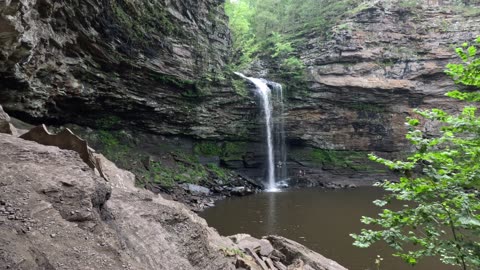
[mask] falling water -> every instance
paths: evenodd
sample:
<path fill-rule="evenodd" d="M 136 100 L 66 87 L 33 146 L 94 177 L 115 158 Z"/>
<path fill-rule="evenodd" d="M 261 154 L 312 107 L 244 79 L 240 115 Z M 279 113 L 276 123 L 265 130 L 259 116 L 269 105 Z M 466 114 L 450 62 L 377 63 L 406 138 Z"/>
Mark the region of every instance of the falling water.
<path fill-rule="evenodd" d="M 279 83 L 269 82 L 274 91 L 273 92 L 273 104 L 276 105 L 273 110 L 274 128 L 274 146 L 276 167 L 275 180 L 283 182 L 287 180 L 287 170 L 286 161 L 287 153 L 285 136 L 284 119 L 284 114 L 283 91 L 282 87 Z"/>
<path fill-rule="evenodd" d="M 252 82 L 256 86 L 257 94 L 259 95 L 264 112 L 267 150 L 267 173 L 268 191 L 276 191 L 277 187 L 276 180 L 282 181 L 286 180 L 287 171 L 286 168 L 286 151 L 284 125 L 283 113 L 284 108 L 283 101 L 283 91 L 281 85 L 276 83 L 257 78 L 247 77 L 237 72 L 236 74 Z M 274 90 L 272 95 L 272 89 Z"/>

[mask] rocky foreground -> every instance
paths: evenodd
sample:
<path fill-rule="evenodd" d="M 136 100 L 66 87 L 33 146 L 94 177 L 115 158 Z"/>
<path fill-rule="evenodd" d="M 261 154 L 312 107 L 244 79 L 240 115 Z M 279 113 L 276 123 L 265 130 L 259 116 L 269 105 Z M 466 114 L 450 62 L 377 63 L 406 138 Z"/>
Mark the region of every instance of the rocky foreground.
<path fill-rule="evenodd" d="M 245 235 L 222 237 L 203 220 L 182 204 L 165 199 L 160 196 L 134 186 L 134 175 L 117 167 L 101 155 L 94 154 L 97 164 L 101 164 L 101 173 L 93 169 L 81 158 L 78 152 L 41 144 L 16 137 L 14 131 L 2 130 L 13 134 L 0 134 L 0 269 L 203 269 L 253 269 L 326 269 L 335 270 L 346 269 L 336 263 L 290 240 L 272 235 L 261 240 Z M 1 126 L 13 129 L 7 122 L 8 117 L 0 117 Z"/>

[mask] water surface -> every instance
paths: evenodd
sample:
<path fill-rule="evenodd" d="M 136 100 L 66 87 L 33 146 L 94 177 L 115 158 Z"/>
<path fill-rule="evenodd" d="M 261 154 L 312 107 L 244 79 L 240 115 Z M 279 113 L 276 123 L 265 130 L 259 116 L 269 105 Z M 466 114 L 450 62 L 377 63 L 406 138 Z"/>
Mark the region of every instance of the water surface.
<path fill-rule="evenodd" d="M 360 249 L 352 246 L 353 239 L 348 234 L 353 233 L 358 233 L 364 226 L 360 221 L 361 216 L 375 216 L 380 209 L 370 202 L 383 196 L 382 190 L 372 187 L 364 187 L 351 190 L 328 191 L 320 189 L 295 190 L 276 193 L 265 193 L 239 198 L 233 198 L 218 202 L 216 206 L 206 210 L 201 214 L 211 226 L 215 228 L 223 235 L 230 235 L 240 233 L 247 233 L 257 237 L 273 234 L 280 235 L 296 241 L 343 265 L 351 270 L 377 269 L 374 263 L 377 254 L 384 258 L 380 270 L 403 270 L 407 269 L 422 270 L 448 270 L 457 268 L 445 266 L 433 259 L 426 259 L 414 268 L 391 256 L 391 249 L 383 245 L 377 245 L 368 249 Z"/>

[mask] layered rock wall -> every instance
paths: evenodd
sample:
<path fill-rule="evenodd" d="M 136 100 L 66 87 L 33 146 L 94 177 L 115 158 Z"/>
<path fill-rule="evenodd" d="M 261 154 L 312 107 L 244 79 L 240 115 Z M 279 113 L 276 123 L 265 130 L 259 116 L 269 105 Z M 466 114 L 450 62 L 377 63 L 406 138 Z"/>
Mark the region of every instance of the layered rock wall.
<path fill-rule="evenodd" d="M 405 117 L 411 115 L 414 108 L 439 107 L 448 110 L 459 106 L 443 95 L 448 91 L 456 88 L 453 82 L 444 72 L 447 63 L 458 61 L 453 48 L 464 43 L 473 41 L 480 32 L 480 16 L 468 16 L 463 12 L 446 7 L 424 8 L 401 8 L 380 3 L 376 4 L 359 11 L 343 21 L 333 29 L 332 37 L 326 41 L 312 33 L 307 38 L 307 42 L 299 49 L 301 58 L 307 66 L 308 89 L 296 91 L 291 99 L 288 118 L 290 139 L 304 142 L 309 145 L 325 149 L 394 152 L 405 150 L 408 146 L 404 136 L 406 130 L 404 125 Z"/>
<path fill-rule="evenodd" d="M 287 132 L 290 148 L 290 173 L 298 179 L 304 178 L 305 174 L 317 179 L 344 179 L 349 182 L 363 179 L 373 181 L 386 176 L 381 168 L 366 159 L 368 153 L 374 152 L 387 157 L 397 157 L 410 150 L 411 146 L 405 138 L 406 131 L 405 118 L 414 115 L 415 108 L 441 108 L 451 112 L 463 105 L 444 96 L 446 92 L 458 88 L 444 72 L 447 63 L 459 61 L 453 48 L 472 41 L 480 34 L 480 9 L 475 6 L 462 8 L 446 4 L 430 6 L 415 5 L 404 7 L 397 1 L 372 1 L 361 5 L 350 13 L 334 27 L 326 39 L 322 32 L 314 30 L 292 35 L 291 40 L 297 49 L 293 56 L 299 57 L 306 66 L 304 81 L 286 90 L 288 97 Z M 279 63 L 265 61 L 262 68 L 269 71 L 265 76 L 286 83 Z M 427 123 L 426 130 L 431 131 L 436 128 Z M 256 73 L 262 64 L 257 63 L 257 68 L 250 71 Z M 371 177 L 376 174 L 380 177 Z"/>
<path fill-rule="evenodd" d="M 178 141 L 189 145 L 187 151 L 204 150 L 206 158 L 261 179 L 264 174 L 261 126 L 256 105 L 241 81 L 233 82 L 227 70 L 231 40 L 222 0 L 181 1 L 177 0 L 140 1 L 132 0 L 79 1 L 75 0 L 14 0 L 0 2 L 0 102 L 11 115 L 33 122 L 70 123 L 93 127 L 102 131 L 132 129 L 126 135 L 136 148 L 148 148 L 148 155 L 161 155 L 164 151 L 150 142 L 168 144 L 164 136 L 178 136 Z M 479 12 L 475 8 L 461 9 L 446 5 L 400 7 L 397 1 L 368 1 L 349 13 L 333 29 L 328 37 L 314 29 L 291 35 L 297 49 L 294 54 L 306 65 L 306 76 L 299 86 L 287 90 L 288 101 L 286 118 L 291 177 L 333 179 L 339 176 L 367 178 L 380 169 L 366 160 L 366 154 L 373 151 L 394 157 L 410 148 L 404 137 L 405 131 L 404 120 L 416 108 L 440 107 L 451 111 L 460 105 L 444 97 L 444 93 L 455 88 L 452 82 L 443 72 L 446 63 L 455 61 L 454 47 L 480 34 Z M 262 76 L 284 83 L 277 63 L 268 63 L 262 67 Z"/>
<path fill-rule="evenodd" d="M 44 120 L 55 122 L 97 126 L 99 120 L 113 116 L 120 118 L 123 125 L 149 132 L 167 135 L 184 135 L 208 139 L 245 138 L 252 133 L 248 115 L 255 107 L 251 100 L 236 93 L 223 72 L 228 59 L 230 47 L 230 33 L 221 0 L 182 1 L 178 0 L 147 1 L 125 0 L 91 1 L 64 0 L 60 1 L 45 0 L 13 1 L 0 2 L 0 102 L 10 114 L 34 121 Z"/>

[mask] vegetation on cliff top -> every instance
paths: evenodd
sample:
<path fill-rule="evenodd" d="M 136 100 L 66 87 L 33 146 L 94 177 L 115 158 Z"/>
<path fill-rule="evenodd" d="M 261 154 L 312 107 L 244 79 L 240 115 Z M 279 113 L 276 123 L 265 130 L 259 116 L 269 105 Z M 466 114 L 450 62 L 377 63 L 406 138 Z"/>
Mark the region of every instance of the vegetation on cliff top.
<path fill-rule="evenodd" d="M 316 32 L 321 35 L 325 35 L 338 19 L 350 9 L 355 6 L 358 0 L 306 0 L 302 1 L 288 0 L 238 0 L 236 1 L 227 1 L 225 8 L 226 12 L 230 19 L 230 27 L 233 33 L 235 60 L 235 69 L 243 69 L 258 56 L 274 58 L 279 63 L 292 75 L 297 76 L 303 70 L 303 63 L 294 54 L 296 42 L 305 41 L 301 37 L 307 32 Z"/>
<path fill-rule="evenodd" d="M 351 25 L 347 23 L 341 23 L 344 18 L 352 16 L 369 9 L 381 2 L 387 8 L 397 8 L 405 10 L 414 10 L 423 6 L 439 5 L 446 9 L 454 9 L 466 13 L 478 13 L 478 0 L 431 1 L 421 0 L 383 0 L 375 1 L 353 0 L 228 0 L 225 4 L 225 10 L 230 19 L 230 26 L 233 36 L 233 46 L 234 56 L 230 65 L 230 69 L 235 71 L 248 70 L 251 64 L 257 59 L 263 60 L 270 68 L 270 79 L 274 79 L 286 86 L 287 94 L 291 95 L 295 92 L 302 92 L 305 87 L 305 77 L 306 73 L 304 61 L 299 58 L 301 48 L 305 48 L 305 44 L 312 38 L 322 37 L 326 39 L 332 35 L 336 30 L 343 30 L 350 29 Z"/>
<path fill-rule="evenodd" d="M 391 193 L 383 199 L 373 202 L 380 207 L 384 207 L 394 200 L 402 201 L 406 204 L 399 210 L 384 209 L 377 218 L 363 217 L 362 222 L 369 225 L 377 225 L 376 229 L 363 229 L 360 235 L 353 234 L 356 246 L 368 247 L 375 242 L 383 240 L 395 250 L 395 255 L 400 257 L 410 264 L 415 265 L 419 258 L 427 256 L 440 256 L 442 263 L 459 266 L 463 269 L 479 269 L 480 265 L 480 173 L 480 118 L 477 114 L 477 105 L 473 104 L 466 107 L 456 116 L 439 109 L 425 110 L 417 110 L 418 114 L 425 119 L 438 122 L 442 126 L 435 137 L 419 129 L 420 120 L 416 119 L 408 119 L 409 130 L 407 137 L 417 149 L 406 161 L 390 161 L 371 154 L 371 159 L 403 174 L 399 182 L 386 181 L 377 185 Z M 456 83 L 467 87 L 467 91 L 454 91 L 447 93 L 449 97 L 469 102 L 480 102 L 480 36 L 473 45 L 464 44 L 455 50 L 462 61 L 460 64 L 448 64 L 446 73 L 454 79 Z"/>

